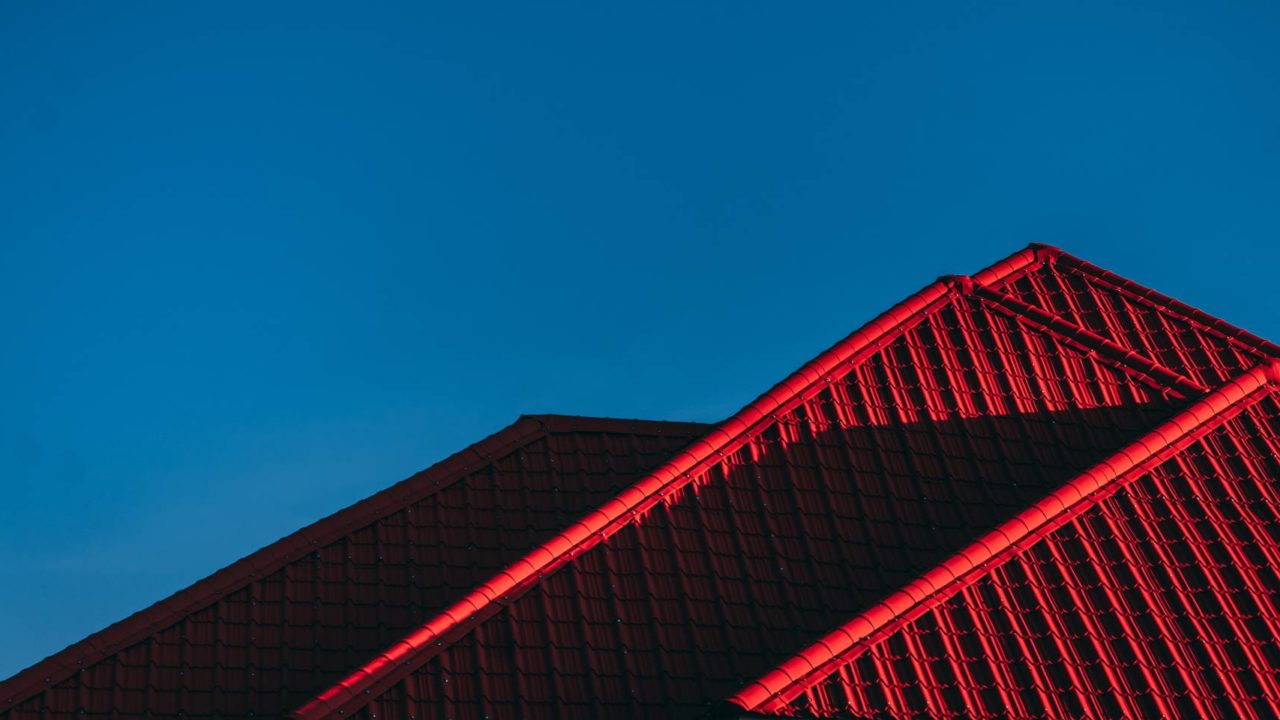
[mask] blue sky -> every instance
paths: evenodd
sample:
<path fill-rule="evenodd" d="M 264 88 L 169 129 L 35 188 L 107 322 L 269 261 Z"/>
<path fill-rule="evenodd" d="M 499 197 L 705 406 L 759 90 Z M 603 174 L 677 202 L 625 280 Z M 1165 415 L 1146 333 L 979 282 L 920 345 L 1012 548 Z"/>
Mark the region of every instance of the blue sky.
<path fill-rule="evenodd" d="M 1280 337 L 1275 271 L 1280 255 L 1280 24 L 1275 3 L 1165 3 L 883 3 L 461 4 L 458 12 L 412 4 L 6 3 L 0 6 L 0 566 L 0 677 L 6 676 L 305 524 L 355 501 L 534 411 L 713 422 L 731 413 L 813 355 L 939 274 L 971 272 L 1035 240 L 1054 244 L 1275 340 Z"/>

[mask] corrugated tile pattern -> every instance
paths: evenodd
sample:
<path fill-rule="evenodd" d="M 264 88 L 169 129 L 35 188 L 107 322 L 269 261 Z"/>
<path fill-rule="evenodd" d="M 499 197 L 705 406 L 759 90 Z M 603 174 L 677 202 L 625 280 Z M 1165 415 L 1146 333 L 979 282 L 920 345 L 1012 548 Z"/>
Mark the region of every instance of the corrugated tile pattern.
<path fill-rule="evenodd" d="M 618 491 L 707 429 L 693 424 L 600 421 L 584 418 L 547 418 L 548 431 L 526 435 L 523 444 L 435 487 L 423 487 L 421 496 L 377 520 L 222 595 L 207 606 L 76 673 L 12 707 L 0 704 L 2 720 L 66 717 L 271 717 L 283 714 L 550 535 Z"/>
<path fill-rule="evenodd" d="M 1167 301 L 1151 292 L 1069 256 L 1054 254 L 1007 280 L 1000 288 L 1023 301 L 1105 337 L 1128 349 L 1178 371 L 1209 387 L 1218 385 L 1264 359 L 1268 355 L 1252 341 L 1257 340 L 1212 318 L 1201 318 L 1198 312 Z"/>
<path fill-rule="evenodd" d="M 697 716 L 785 657 L 1166 417 L 1183 404 L 1142 371 L 1113 362 L 974 294 L 961 292 L 902 331 L 729 454 L 666 503 L 657 506 L 546 578 L 454 642 L 447 643 L 418 670 L 359 710 L 367 718 L 633 718 Z"/>
<path fill-rule="evenodd" d="M 794 700 L 783 715 L 914 718 L 981 717 L 1275 717 L 1280 703 L 1280 448 L 1280 405 L 1272 391 L 1150 471 L 1136 475 L 1112 494 L 1008 560 L 991 567 L 944 602 L 869 645 Z"/>

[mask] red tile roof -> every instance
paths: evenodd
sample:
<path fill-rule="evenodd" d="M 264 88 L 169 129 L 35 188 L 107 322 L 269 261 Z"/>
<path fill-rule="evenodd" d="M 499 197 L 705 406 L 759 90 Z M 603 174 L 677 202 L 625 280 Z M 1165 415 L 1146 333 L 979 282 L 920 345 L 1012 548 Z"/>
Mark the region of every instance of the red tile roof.
<path fill-rule="evenodd" d="M 593 506 L 600 503 L 709 428 L 700 424 L 547 416 L 523 416 L 516 423 L 400 483 L 274 543 L 174 595 L 50 657 L 0 685 L 0 717 L 5 720 L 66 715 L 150 716 L 222 717 L 282 715 L 391 642 Z"/>
<path fill-rule="evenodd" d="M 969 278 L 942 278 L 835 346 L 661 467 L 471 593 L 295 712 L 295 717 L 534 717 L 691 715 L 702 712 L 778 662 L 789 647 L 799 649 L 1059 486 L 1100 458 L 1147 432 L 1220 376 L 1273 356 L 1274 346 L 1052 249 L 1037 245 Z"/>
<path fill-rule="evenodd" d="M 324 551 L 289 538 L 198 585 L 195 599 L 165 601 L 152 617 L 74 647 L 0 687 L 0 720 L 49 714 L 246 716 L 294 709 L 294 718 L 695 717 L 715 712 L 890 716 L 1000 713 L 1048 715 L 1240 712 L 1280 700 L 1273 677 L 1254 668 L 1280 660 L 1271 594 L 1280 588 L 1267 563 L 1280 557 L 1280 520 L 1266 483 L 1278 469 L 1272 390 L 1279 347 L 1053 248 L 1032 246 L 971 277 L 943 277 L 834 346 L 717 427 L 658 432 L 649 424 L 571 429 L 512 430 L 485 462 L 451 468 L 448 488 L 390 499 L 329 529 Z M 612 450 L 578 450 L 560 466 L 537 458 L 595 442 Z"/>

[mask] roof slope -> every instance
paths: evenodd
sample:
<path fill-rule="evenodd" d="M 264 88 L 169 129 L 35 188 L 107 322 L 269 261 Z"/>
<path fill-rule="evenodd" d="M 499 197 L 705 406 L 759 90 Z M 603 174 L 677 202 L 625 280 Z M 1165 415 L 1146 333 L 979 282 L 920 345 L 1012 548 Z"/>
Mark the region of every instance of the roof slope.
<path fill-rule="evenodd" d="M 1139 291 L 1053 249 L 1035 246 L 969 278 L 944 278 L 916 294 L 814 360 L 682 453 L 487 582 L 299 709 L 294 716 L 307 719 L 356 714 L 369 717 L 687 715 L 699 713 L 793 653 L 1183 407 L 1186 399 L 1202 394 L 1214 363 L 1248 365 L 1270 355 L 1272 346 L 1152 293 Z M 1059 313 L 1052 292 L 1005 293 L 1067 266 L 1093 288 L 1122 294 L 1125 317 L 1153 324 L 1140 333 L 1114 332 L 1104 312 Z M 1196 349 L 1166 353 L 1158 363 L 1140 350 L 1190 345 Z"/>
<path fill-rule="evenodd" d="M 1000 289 L 1055 316 L 1110 339 L 1125 348 L 1162 365 L 1174 368 L 1206 387 L 1215 387 L 1255 365 L 1260 356 L 1280 357 L 1280 347 L 1170 298 L 1058 250 L 1040 245 L 1032 245 L 1046 260 L 1027 265 L 994 284 Z"/>
<path fill-rule="evenodd" d="M 0 717 L 4 720 L 65 715 L 222 717 L 279 716 L 348 671 L 590 508 L 599 504 L 709 428 L 705 425 L 550 416 L 525 416 L 509 427 L 394 486 L 268 546 L 180 592 L 72 646 L 0 684 Z"/>
<path fill-rule="evenodd" d="M 748 710 L 786 715 L 880 717 L 1274 717 L 1280 700 L 1280 433 L 1280 363 L 1272 362 L 1243 374 L 1180 415 L 1039 502 L 737 694 L 732 701 Z"/>

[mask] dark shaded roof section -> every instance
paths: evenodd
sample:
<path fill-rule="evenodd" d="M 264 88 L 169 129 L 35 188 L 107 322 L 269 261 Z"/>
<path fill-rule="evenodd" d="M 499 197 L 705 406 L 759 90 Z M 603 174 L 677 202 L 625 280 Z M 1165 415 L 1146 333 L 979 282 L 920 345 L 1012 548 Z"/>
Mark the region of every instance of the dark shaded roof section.
<path fill-rule="evenodd" d="M 1274 361 L 1243 374 L 1183 413 L 1020 514 L 738 693 L 732 702 L 756 712 L 823 717 L 1270 717 L 1280 690 L 1280 516 L 1280 403 L 1276 402 L 1280 367 Z"/>
<path fill-rule="evenodd" d="M 1037 245 L 969 278 L 941 278 L 812 361 L 694 445 L 490 580 L 298 710 L 294 717 L 576 717 L 696 715 L 972 540 L 1167 418 L 1205 390 L 1184 365 L 1167 365 L 998 288 L 1065 256 Z"/>
<path fill-rule="evenodd" d="M 416 475 L 270 545 L 174 595 L 54 655 L 0 684 L 0 717 L 5 720 L 75 714 L 116 717 L 144 714 L 195 717 L 279 716 L 341 676 L 592 507 L 604 501 L 710 428 L 700 424 L 540 415 L 527 417 Z"/>

